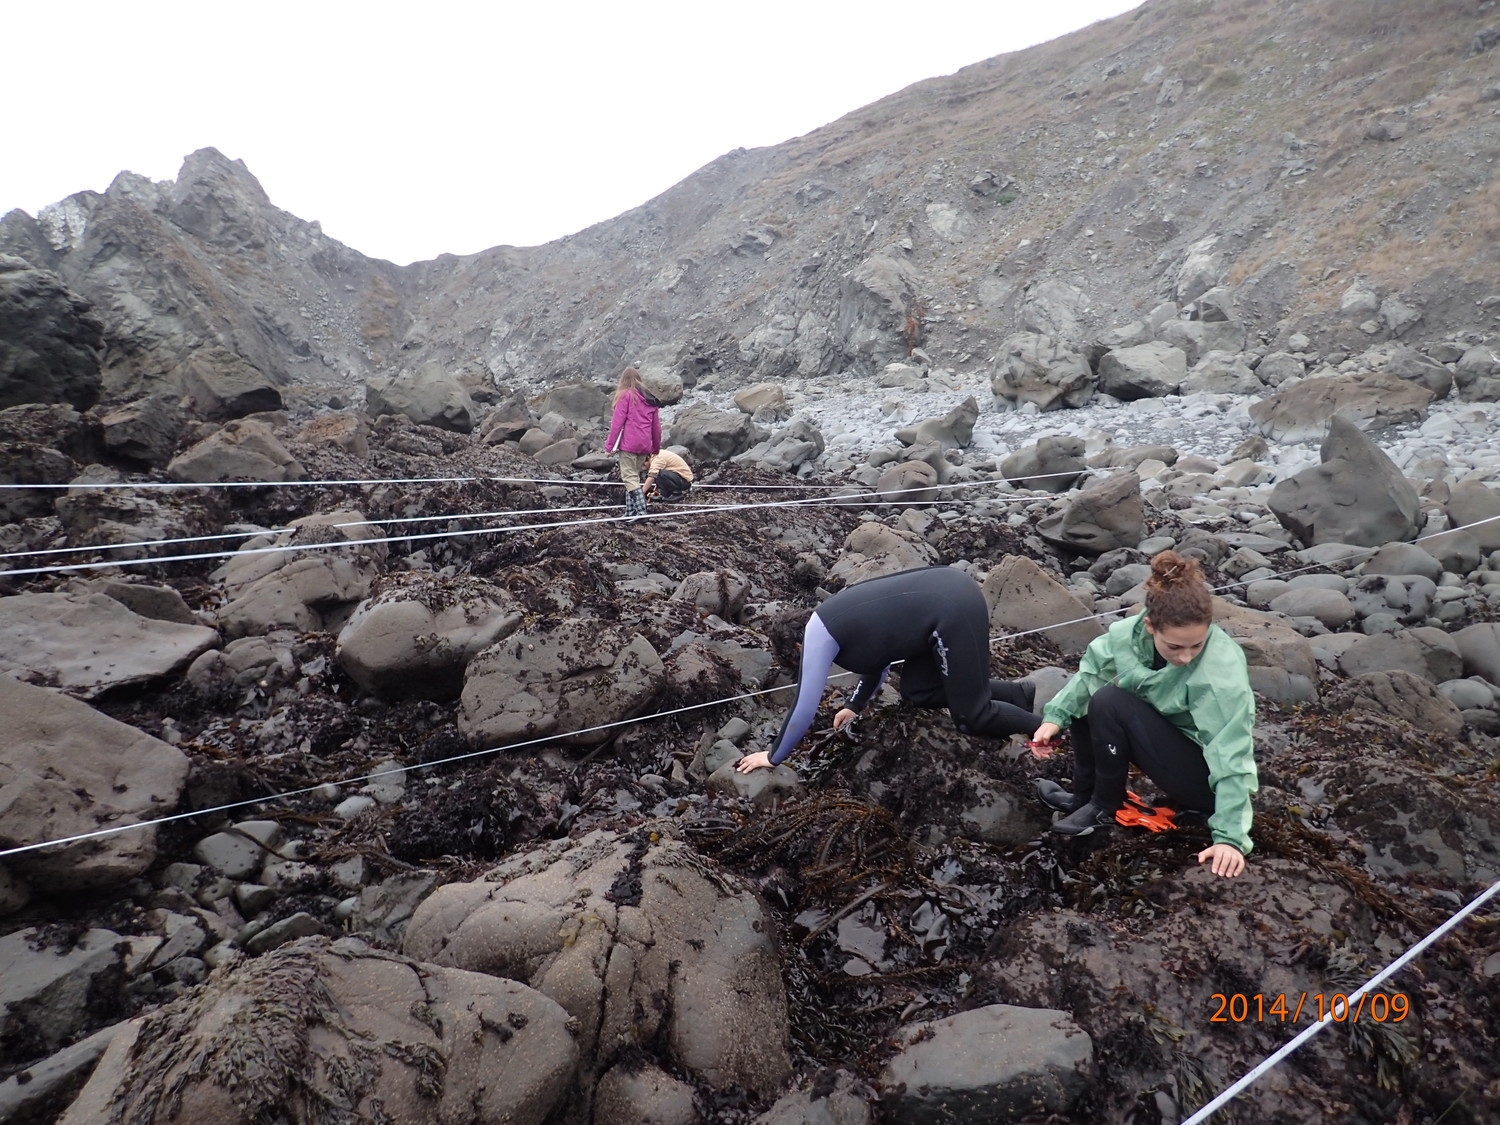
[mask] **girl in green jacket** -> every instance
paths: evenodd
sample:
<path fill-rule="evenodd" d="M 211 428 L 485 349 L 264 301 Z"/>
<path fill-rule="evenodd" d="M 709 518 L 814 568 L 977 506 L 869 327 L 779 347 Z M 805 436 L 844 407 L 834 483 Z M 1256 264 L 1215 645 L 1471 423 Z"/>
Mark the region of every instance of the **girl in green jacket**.
<path fill-rule="evenodd" d="M 1243 649 L 1222 629 L 1212 624 L 1212 597 L 1197 562 L 1167 550 L 1155 556 L 1146 586 L 1145 613 L 1114 624 L 1088 647 L 1076 676 L 1043 708 L 1043 722 L 1034 735 L 1033 752 L 1039 759 L 1052 756 L 1051 740 L 1071 724 L 1075 756 L 1072 792 L 1045 778 L 1035 782 L 1042 800 L 1066 815 L 1053 824 L 1053 832 L 1079 836 L 1111 823 L 1124 802 L 1128 767 L 1133 763 L 1180 807 L 1206 812 L 1213 843 L 1196 857 L 1221 877 L 1241 874 L 1250 851 L 1251 795 L 1259 788 L 1253 748 L 1254 702 Z"/>

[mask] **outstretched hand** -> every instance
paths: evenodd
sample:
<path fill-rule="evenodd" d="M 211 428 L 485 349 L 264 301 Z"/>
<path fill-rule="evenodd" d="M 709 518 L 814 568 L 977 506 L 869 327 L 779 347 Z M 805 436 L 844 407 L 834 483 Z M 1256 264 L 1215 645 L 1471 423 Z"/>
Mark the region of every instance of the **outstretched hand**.
<path fill-rule="evenodd" d="M 1052 740 L 1060 733 L 1061 729 L 1056 723 L 1044 722 L 1035 731 L 1029 744 L 1031 752 L 1035 758 L 1042 760 L 1050 758 L 1056 748 L 1051 745 Z"/>
<path fill-rule="evenodd" d="M 735 770 L 740 773 L 748 773 L 760 768 L 768 768 L 772 765 L 769 752 L 765 751 L 760 751 L 742 756 L 735 765 Z"/>
<path fill-rule="evenodd" d="M 1226 843 L 1216 843 L 1198 853 L 1197 859 L 1198 863 L 1210 862 L 1210 868 L 1215 875 L 1227 877 L 1239 876 L 1246 866 L 1245 856 L 1236 848 Z"/>

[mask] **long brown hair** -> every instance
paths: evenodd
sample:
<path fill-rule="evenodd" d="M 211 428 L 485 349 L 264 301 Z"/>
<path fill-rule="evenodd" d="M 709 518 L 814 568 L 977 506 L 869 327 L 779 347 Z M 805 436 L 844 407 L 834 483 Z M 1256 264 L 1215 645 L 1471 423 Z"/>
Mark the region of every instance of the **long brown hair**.
<path fill-rule="evenodd" d="M 639 391 L 643 390 L 643 382 L 639 370 L 633 366 L 627 366 L 620 374 L 617 384 L 617 388 L 612 401 L 612 406 L 620 401 L 621 397 L 631 390 Z"/>
<path fill-rule="evenodd" d="M 1164 550 L 1151 559 L 1151 576 L 1147 579 L 1145 596 L 1146 614 L 1154 628 L 1168 628 L 1211 623 L 1213 616 L 1212 594 L 1205 581 L 1199 564 L 1195 559 L 1183 557 L 1172 550 Z"/>

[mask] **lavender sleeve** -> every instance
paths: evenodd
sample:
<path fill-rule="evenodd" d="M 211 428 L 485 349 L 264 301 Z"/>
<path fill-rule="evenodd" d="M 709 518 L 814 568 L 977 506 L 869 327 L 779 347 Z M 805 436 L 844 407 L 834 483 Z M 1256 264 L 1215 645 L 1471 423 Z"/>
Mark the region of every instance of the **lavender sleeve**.
<path fill-rule="evenodd" d="M 829 671 L 839 651 L 839 646 L 815 611 L 805 627 L 796 697 L 770 757 L 771 764 L 780 764 L 804 736 L 815 718 Z"/>

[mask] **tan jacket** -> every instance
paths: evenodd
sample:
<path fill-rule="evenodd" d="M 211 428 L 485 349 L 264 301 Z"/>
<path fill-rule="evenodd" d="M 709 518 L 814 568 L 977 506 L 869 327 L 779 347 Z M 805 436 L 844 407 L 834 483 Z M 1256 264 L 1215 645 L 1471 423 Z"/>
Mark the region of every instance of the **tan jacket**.
<path fill-rule="evenodd" d="M 684 459 L 668 450 L 662 450 L 651 458 L 648 469 L 648 475 L 655 475 L 665 470 L 670 470 L 677 473 L 685 480 L 691 482 L 694 478 L 693 471 Z"/>

